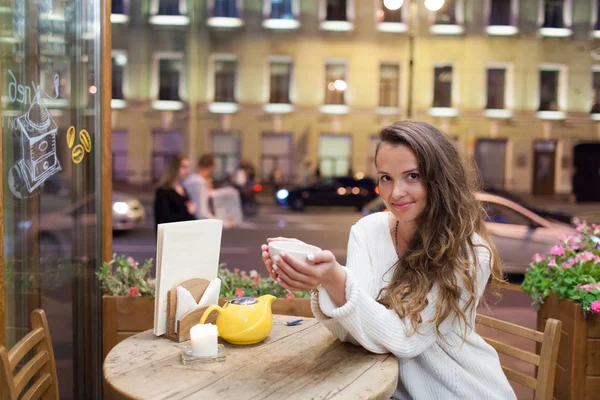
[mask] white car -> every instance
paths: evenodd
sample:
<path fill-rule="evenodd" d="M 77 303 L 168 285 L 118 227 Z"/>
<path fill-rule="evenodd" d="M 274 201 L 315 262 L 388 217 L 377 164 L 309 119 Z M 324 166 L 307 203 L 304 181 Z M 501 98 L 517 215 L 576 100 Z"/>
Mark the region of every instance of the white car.
<path fill-rule="evenodd" d="M 133 196 L 118 192 L 113 192 L 112 197 L 112 226 L 114 231 L 120 231 L 131 230 L 143 224 L 145 217 L 145 210 L 141 202 Z"/>

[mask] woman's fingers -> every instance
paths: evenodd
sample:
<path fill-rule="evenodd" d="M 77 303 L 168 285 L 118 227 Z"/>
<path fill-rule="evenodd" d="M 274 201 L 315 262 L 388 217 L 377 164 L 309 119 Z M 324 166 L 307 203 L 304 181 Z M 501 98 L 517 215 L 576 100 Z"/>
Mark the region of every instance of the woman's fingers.
<path fill-rule="evenodd" d="M 295 287 L 291 285 L 286 281 L 283 279 L 279 279 L 279 284 L 284 288 L 294 292 L 307 290 L 307 289 Z"/>
<path fill-rule="evenodd" d="M 313 280 L 311 276 L 304 275 L 296 270 L 291 266 L 283 259 L 279 258 L 277 262 L 273 264 L 273 268 L 278 274 L 281 279 L 285 279 L 290 285 L 297 287 L 302 286 L 306 286 L 310 287 L 315 286 Z"/>
<path fill-rule="evenodd" d="M 306 261 L 310 264 L 313 264 L 328 263 L 336 261 L 335 257 L 331 251 L 326 250 L 308 256 Z"/>

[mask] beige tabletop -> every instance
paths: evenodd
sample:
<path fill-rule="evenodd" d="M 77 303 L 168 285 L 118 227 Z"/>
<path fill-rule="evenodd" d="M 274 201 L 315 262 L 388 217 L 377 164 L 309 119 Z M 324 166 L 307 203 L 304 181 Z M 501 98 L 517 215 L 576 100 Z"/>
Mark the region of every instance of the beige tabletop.
<path fill-rule="evenodd" d="M 395 390 L 398 376 L 398 363 L 395 357 L 389 354 L 380 355 L 371 353 L 358 346 L 340 342 L 321 324 L 311 318 L 305 318 L 301 325 L 287 326 L 282 323 L 299 317 L 275 316 L 273 328 L 268 338 L 261 343 L 249 346 L 236 346 L 224 343 L 226 359 L 223 363 L 182 365 L 181 360 L 181 350 L 188 342 L 176 343 L 167 339 L 154 337 L 152 331 L 147 331 L 131 337 L 118 344 L 108 354 L 104 363 L 104 376 L 111 390 L 123 398 L 160 399 L 275 399 L 341 399 L 345 400 L 362 399 L 389 399 Z"/>

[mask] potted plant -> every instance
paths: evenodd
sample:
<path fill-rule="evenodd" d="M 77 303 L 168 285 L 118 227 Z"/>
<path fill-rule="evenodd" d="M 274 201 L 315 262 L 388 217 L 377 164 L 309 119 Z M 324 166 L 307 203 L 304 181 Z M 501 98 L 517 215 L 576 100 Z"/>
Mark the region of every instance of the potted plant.
<path fill-rule="evenodd" d="M 104 293 L 102 303 L 103 333 L 103 351 L 104 357 L 118 343 L 128 337 L 140 332 L 153 328 L 154 322 L 154 303 L 155 289 L 154 280 L 150 274 L 153 264 L 153 259 L 146 260 L 141 266 L 133 258 L 122 255 L 118 256 L 115 254 L 112 260 L 103 263 L 101 269 L 95 273 L 101 283 L 101 287 Z"/>
<path fill-rule="evenodd" d="M 265 294 L 270 294 L 278 298 L 272 303 L 272 311 L 274 314 L 289 315 L 294 315 L 306 317 L 313 317 L 310 305 L 310 292 L 291 292 L 284 288 L 271 278 L 265 278 L 260 276 L 257 271 L 253 270 L 248 273 L 235 268 L 231 271 L 222 264 L 219 271 L 219 276 L 221 280 L 220 303 L 223 304 L 229 299 L 236 297 L 258 297 Z"/>
<path fill-rule="evenodd" d="M 588 225 L 584 223 L 577 227 L 577 235 L 561 237 L 559 243 L 551 248 L 548 255 L 535 254 L 521 287 L 530 295 L 538 309 L 537 328 L 542 331 L 547 319 L 554 318 L 562 321 L 563 331 L 561 337 L 554 394 L 554 398 L 558 400 L 583 399 L 594 398 L 600 385 L 600 225 Z"/>

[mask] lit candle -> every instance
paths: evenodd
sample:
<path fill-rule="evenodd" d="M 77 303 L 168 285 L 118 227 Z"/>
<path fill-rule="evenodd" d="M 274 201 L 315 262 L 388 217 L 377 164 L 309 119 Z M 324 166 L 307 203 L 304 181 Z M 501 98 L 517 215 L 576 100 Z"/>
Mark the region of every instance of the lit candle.
<path fill-rule="evenodd" d="M 192 350 L 192 355 L 196 357 L 217 357 L 218 331 L 217 326 L 213 324 L 197 324 L 190 329 L 191 346 Z"/>

